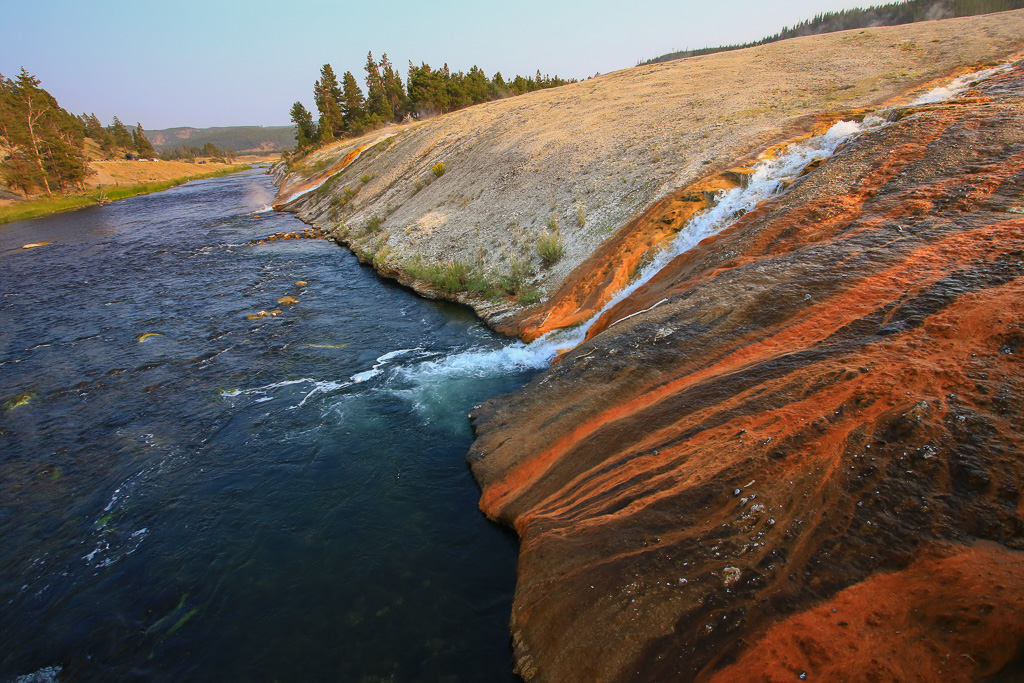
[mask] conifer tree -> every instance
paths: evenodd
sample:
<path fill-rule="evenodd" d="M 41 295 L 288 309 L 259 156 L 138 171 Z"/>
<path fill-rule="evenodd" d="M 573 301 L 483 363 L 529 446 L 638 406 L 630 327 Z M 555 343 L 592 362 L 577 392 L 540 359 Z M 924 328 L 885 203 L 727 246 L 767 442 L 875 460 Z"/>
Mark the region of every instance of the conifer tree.
<path fill-rule="evenodd" d="M 291 120 L 296 126 L 296 138 L 297 146 L 300 150 L 312 147 L 318 136 L 317 128 L 312 119 L 312 114 L 306 109 L 302 103 L 297 101 L 292 105 L 291 112 Z"/>
<path fill-rule="evenodd" d="M 122 122 L 114 115 L 112 123 L 109 129 L 113 137 L 114 143 L 117 147 L 126 149 L 133 146 L 132 136 Z"/>
<path fill-rule="evenodd" d="M 83 114 L 80 116 L 85 128 L 85 135 L 90 138 L 98 142 L 103 138 L 103 127 L 95 113 L 91 114 Z"/>
<path fill-rule="evenodd" d="M 3 81 L 2 96 L 4 134 L 12 151 L 0 165 L 3 177 L 9 186 L 17 187 L 28 193 L 29 189 L 39 187 L 50 197 L 55 189 L 62 190 L 71 185 L 79 185 L 89 172 L 82 148 L 84 137 L 84 130 L 77 118 L 62 109 L 54 98 L 40 86 L 40 81 L 23 69 L 15 81 L 7 80 Z"/>
<path fill-rule="evenodd" d="M 474 65 L 470 70 L 464 81 L 464 88 L 465 94 L 473 104 L 481 103 L 487 101 L 489 97 L 488 81 L 486 75 L 478 66 Z"/>
<path fill-rule="evenodd" d="M 144 158 L 152 158 L 157 155 L 152 145 L 146 136 L 140 122 L 137 126 L 132 132 L 133 143 L 140 156 Z"/>
<path fill-rule="evenodd" d="M 104 154 L 108 156 L 114 152 L 116 145 L 116 143 L 113 135 L 109 128 L 103 128 L 99 144 L 100 149 Z"/>
<path fill-rule="evenodd" d="M 351 72 L 347 70 L 343 77 L 343 93 L 342 97 L 343 107 L 343 118 L 348 131 L 357 135 L 363 133 L 365 126 L 365 102 L 363 93 Z"/>
<path fill-rule="evenodd" d="M 392 111 L 393 120 L 400 120 L 408 111 L 408 102 L 402 80 L 398 73 L 393 67 L 385 52 L 382 56 L 380 63 L 381 75 L 383 82 L 385 97 Z"/>
<path fill-rule="evenodd" d="M 372 52 L 368 52 L 365 68 L 366 72 L 367 96 L 366 104 L 368 119 L 371 127 L 389 121 L 393 118 L 392 108 L 387 98 L 384 81 L 381 74 L 379 65 L 374 60 Z"/>
<path fill-rule="evenodd" d="M 320 140 L 327 136 L 332 139 L 343 134 L 345 130 L 345 124 L 342 113 L 342 91 L 339 86 L 337 78 L 329 62 L 321 67 L 321 78 L 314 83 L 314 99 L 320 115 Z"/>

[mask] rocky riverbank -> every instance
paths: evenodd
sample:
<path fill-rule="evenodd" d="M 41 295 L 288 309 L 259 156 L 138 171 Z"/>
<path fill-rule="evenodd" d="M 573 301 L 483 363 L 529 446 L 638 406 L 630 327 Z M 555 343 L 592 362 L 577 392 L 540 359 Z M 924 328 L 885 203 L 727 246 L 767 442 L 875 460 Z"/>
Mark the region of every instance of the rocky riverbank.
<path fill-rule="evenodd" d="M 591 81 L 479 107 L 319 152 L 295 167 L 278 203 L 346 244 L 381 271 L 426 293 L 468 302 L 495 327 L 529 339 L 604 311 L 582 342 L 523 390 L 476 408 L 471 416 L 478 436 L 470 455 L 485 514 L 514 528 L 522 542 L 512 629 L 518 670 L 528 680 L 966 680 L 1019 674 L 1024 643 L 1024 461 L 1024 367 L 1024 67 L 1019 60 L 945 101 L 895 108 L 971 67 L 993 66 L 1023 48 L 1024 10 L 988 16 L 820 36 L 611 74 Z M 783 191 L 670 260 L 645 284 L 617 302 L 613 297 L 675 239 L 722 205 L 722 191 L 753 183 L 753 161 L 782 155 L 842 119 L 865 122 L 862 131 L 784 180 Z M 419 277 L 424 265 L 462 264 L 483 279 L 499 280 L 519 268 L 535 304 L 506 289 L 484 296 Z M 545 268 L 535 242 L 556 228 L 565 246 L 562 260 Z"/>

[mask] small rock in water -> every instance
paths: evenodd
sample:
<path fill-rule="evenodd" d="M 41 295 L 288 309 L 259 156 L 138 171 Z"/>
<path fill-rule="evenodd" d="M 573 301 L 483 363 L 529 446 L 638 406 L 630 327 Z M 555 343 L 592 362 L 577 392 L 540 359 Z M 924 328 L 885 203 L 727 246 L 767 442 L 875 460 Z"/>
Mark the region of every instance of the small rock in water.
<path fill-rule="evenodd" d="M 298 303 L 300 301 L 296 297 L 290 296 L 285 296 L 278 299 L 278 303 L 284 305 L 293 305 Z"/>
<path fill-rule="evenodd" d="M 300 280 L 295 282 L 295 286 L 301 287 L 305 287 L 308 283 L 304 280 Z"/>
<path fill-rule="evenodd" d="M 268 317 L 275 317 L 281 314 L 283 310 L 276 309 L 272 311 L 261 310 L 257 313 L 250 314 L 246 315 L 246 319 L 258 319 Z"/>
<path fill-rule="evenodd" d="M 32 243 L 26 244 L 21 247 L 23 249 L 31 249 L 51 245 L 54 243 L 50 242 L 40 242 L 38 243 Z"/>

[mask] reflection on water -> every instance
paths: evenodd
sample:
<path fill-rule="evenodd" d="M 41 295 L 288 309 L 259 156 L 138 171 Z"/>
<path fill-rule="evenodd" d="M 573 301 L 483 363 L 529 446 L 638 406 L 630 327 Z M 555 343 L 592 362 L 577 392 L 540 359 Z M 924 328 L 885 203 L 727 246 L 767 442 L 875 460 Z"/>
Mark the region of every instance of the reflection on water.
<path fill-rule="evenodd" d="M 252 247 L 252 238 L 303 227 L 291 216 L 260 211 L 273 194 L 267 177 L 254 173 L 206 181 L 83 211 L 0 227 L 0 619 L 0 680 L 61 666 L 61 678 L 79 680 L 513 680 L 507 628 L 517 548 L 511 535 L 485 521 L 476 510 L 478 492 L 463 461 L 471 437 L 465 415 L 475 402 L 520 387 L 533 371 L 519 364 L 448 371 L 455 353 L 492 351 L 504 345 L 463 309 L 421 300 L 378 279 L 343 250 L 323 241 L 297 240 Z M 275 317 L 246 320 L 246 314 L 274 308 L 283 295 L 300 300 Z M 54 244 L 24 251 L 22 245 L 46 241 Z"/>

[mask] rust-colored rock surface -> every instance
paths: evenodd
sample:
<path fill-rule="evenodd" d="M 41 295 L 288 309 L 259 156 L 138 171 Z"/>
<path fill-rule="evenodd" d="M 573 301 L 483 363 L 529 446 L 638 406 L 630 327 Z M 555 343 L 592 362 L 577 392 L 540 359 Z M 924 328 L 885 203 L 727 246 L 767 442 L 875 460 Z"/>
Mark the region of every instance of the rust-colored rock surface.
<path fill-rule="evenodd" d="M 483 490 L 480 507 L 491 517 L 513 526 L 522 542 L 512 627 L 518 669 L 527 681 L 846 680 L 1018 680 L 1024 673 L 1024 131 L 1024 69 L 1019 64 L 958 100 L 919 107 L 884 127 L 863 134 L 773 200 L 679 258 L 610 312 L 587 341 L 516 395 L 488 402 L 473 412 L 477 438 L 469 459 Z"/>

